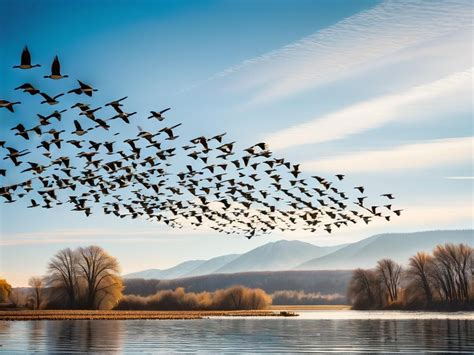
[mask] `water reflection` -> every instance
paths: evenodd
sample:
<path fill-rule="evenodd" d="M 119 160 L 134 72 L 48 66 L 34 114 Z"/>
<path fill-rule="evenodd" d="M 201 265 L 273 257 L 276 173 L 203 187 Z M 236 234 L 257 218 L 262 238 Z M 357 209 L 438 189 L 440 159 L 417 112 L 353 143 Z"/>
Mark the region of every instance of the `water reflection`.
<path fill-rule="evenodd" d="M 333 351 L 378 352 L 384 351 L 427 352 L 431 351 L 444 352 L 453 351 L 470 353 L 474 352 L 474 321 L 465 319 L 345 319 L 258 319 L 220 319 L 165 321 L 144 320 L 114 321 L 93 320 L 89 321 L 46 321 L 0 322 L 0 351 L 15 351 L 27 353 L 37 351 L 48 353 L 59 352 L 102 352 L 106 350 L 126 352 L 174 352 L 178 351 L 229 352 L 326 352 Z"/>

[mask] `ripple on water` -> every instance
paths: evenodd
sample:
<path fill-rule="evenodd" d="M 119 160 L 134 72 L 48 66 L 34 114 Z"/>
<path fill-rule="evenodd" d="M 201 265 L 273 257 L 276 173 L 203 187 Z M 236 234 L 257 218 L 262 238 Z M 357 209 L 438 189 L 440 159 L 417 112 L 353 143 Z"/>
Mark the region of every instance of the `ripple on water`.
<path fill-rule="evenodd" d="M 189 320 L 109 320 L 57 321 L 34 321 L 0 322 L 0 350 L 25 353 L 36 351 L 45 352 L 98 352 L 111 351 L 134 352 L 197 352 L 325 352 L 337 351 L 366 352 L 396 351 L 407 352 L 474 352 L 474 321 L 467 319 L 407 319 L 393 318 L 361 319 L 361 316 L 352 319 L 332 319 L 278 318 L 255 319 L 249 318 Z"/>

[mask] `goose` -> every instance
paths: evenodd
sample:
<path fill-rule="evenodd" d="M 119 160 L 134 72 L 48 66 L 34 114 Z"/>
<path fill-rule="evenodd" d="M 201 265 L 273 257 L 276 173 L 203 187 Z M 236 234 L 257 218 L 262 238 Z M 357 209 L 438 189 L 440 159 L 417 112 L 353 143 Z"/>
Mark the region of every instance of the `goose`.
<path fill-rule="evenodd" d="M 150 111 L 151 115 L 148 117 L 147 117 L 148 119 L 155 118 L 159 121 L 161 121 L 165 119 L 166 118 L 162 116 L 163 114 L 164 113 L 170 110 L 172 108 L 167 108 L 163 110 L 156 112 L 158 111 Z"/>
<path fill-rule="evenodd" d="M 30 69 L 36 67 L 40 67 L 40 65 L 38 64 L 32 65 L 31 62 L 31 56 L 27 46 L 25 46 L 22 52 L 20 65 L 14 66 L 13 67 L 13 68 L 26 69 Z"/>
<path fill-rule="evenodd" d="M 75 134 L 79 136 L 85 135 L 88 131 L 89 130 L 84 130 L 81 126 L 77 120 L 74 120 L 75 129 L 76 130 L 70 133 Z"/>
<path fill-rule="evenodd" d="M 46 103 L 50 105 L 55 105 L 59 103 L 60 102 L 56 100 L 57 98 L 62 96 L 65 94 L 63 93 L 59 94 L 53 97 L 52 97 L 45 93 L 40 93 L 40 94 L 45 100 L 41 102 L 41 104 Z"/>
<path fill-rule="evenodd" d="M 21 104 L 21 102 L 11 102 L 4 100 L 0 100 L 0 107 L 6 108 L 7 109 L 11 112 L 13 113 L 14 111 L 14 105 Z"/>
<path fill-rule="evenodd" d="M 60 63 L 57 55 L 55 57 L 51 66 L 51 74 L 43 77 L 55 80 L 63 79 L 68 77 L 68 75 L 61 75 L 60 70 Z"/>
<path fill-rule="evenodd" d="M 70 93 L 74 93 L 78 95 L 79 95 L 83 93 L 88 96 L 91 97 L 92 97 L 93 92 L 99 91 L 98 90 L 93 88 L 89 85 L 85 84 L 79 80 L 77 80 L 80 86 L 79 88 L 73 89 L 67 92 Z"/>
<path fill-rule="evenodd" d="M 24 126 L 21 123 L 16 126 L 10 129 L 13 131 L 14 130 L 18 131 L 14 134 L 17 136 L 20 136 L 25 139 L 28 140 L 29 140 L 28 132 L 27 131 Z"/>
<path fill-rule="evenodd" d="M 22 91 L 30 94 L 31 95 L 35 95 L 41 92 L 33 86 L 33 85 L 29 83 L 26 83 L 22 85 L 15 88 L 14 90 L 22 90 Z"/>
<path fill-rule="evenodd" d="M 105 106 L 110 106 L 119 113 L 120 113 L 123 111 L 119 108 L 122 106 L 121 101 L 122 101 L 128 98 L 126 96 L 116 100 L 115 100 L 105 104 Z"/>

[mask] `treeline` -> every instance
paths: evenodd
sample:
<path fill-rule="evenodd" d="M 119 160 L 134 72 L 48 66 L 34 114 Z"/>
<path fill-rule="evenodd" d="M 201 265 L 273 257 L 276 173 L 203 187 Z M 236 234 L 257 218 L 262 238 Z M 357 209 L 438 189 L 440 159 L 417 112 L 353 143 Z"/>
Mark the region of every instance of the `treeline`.
<path fill-rule="evenodd" d="M 164 290 L 148 296 L 130 295 L 124 295 L 116 307 L 119 310 L 252 310 L 265 309 L 273 302 L 270 296 L 260 289 L 251 289 L 240 286 L 234 286 L 226 289 L 218 290 L 211 292 L 201 292 L 197 293 L 191 292 L 185 292 L 184 288 L 178 288 L 174 290 Z"/>
<path fill-rule="evenodd" d="M 213 291 L 239 285 L 250 288 L 260 288 L 269 294 L 274 294 L 275 292 L 291 290 L 304 292 L 306 293 L 345 294 L 352 274 L 352 270 L 336 270 L 326 271 L 285 271 L 263 272 L 251 272 L 228 274 L 216 274 L 184 278 L 172 280 L 161 280 L 127 279 L 124 280 L 125 287 L 124 294 L 134 294 L 144 296 L 152 295 L 159 291 L 164 290 L 175 289 L 181 287 L 185 288 L 189 292 L 194 292 Z"/>
<path fill-rule="evenodd" d="M 297 291 L 286 290 L 282 291 L 278 291 L 270 295 L 272 299 L 272 304 L 277 305 L 337 305 L 346 304 L 347 300 L 345 296 L 338 293 L 331 294 L 311 293 L 306 293 L 302 291 Z"/>
<path fill-rule="evenodd" d="M 446 244 L 437 246 L 431 254 L 420 252 L 410 258 L 406 268 L 390 259 L 385 259 L 378 261 L 375 269 L 356 269 L 353 274 L 348 287 L 347 296 L 354 309 L 474 309 L 474 248 L 464 244 Z"/>
<path fill-rule="evenodd" d="M 209 292 L 186 292 L 184 288 L 180 287 L 156 291 L 146 296 L 121 294 L 124 288 L 118 260 L 96 245 L 74 249 L 66 248 L 56 253 L 48 264 L 47 275 L 42 277 L 31 277 L 29 281 L 29 288 L 14 288 L 5 280 L 0 278 L 0 307 L 7 308 L 52 309 L 93 309 L 97 310 L 108 309 L 139 310 L 239 310 L 262 309 L 267 308 L 272 302 L 271 297 L 261 289 L 238 286 L 234 286 Z"/>

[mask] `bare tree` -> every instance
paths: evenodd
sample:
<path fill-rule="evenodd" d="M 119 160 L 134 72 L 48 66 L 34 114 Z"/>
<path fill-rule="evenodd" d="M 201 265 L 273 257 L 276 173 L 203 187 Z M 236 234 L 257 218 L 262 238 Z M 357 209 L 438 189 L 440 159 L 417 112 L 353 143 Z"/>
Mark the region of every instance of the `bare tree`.
<path fill-rule="evenodd" d="M 431 303 L 433 299 L 432 283 L 433 267 L 433 260 L 432 256 L 424 252 L 418 252 L 417 254 L 409 259 L 409 267 L 407 270 L 407 274 L 408 278 L 411 282 L 411 286 L 422 290 L 427 303 Z"/>
<path fill-rule="evenodd" d="M 53 257 L 48 266 L 49 275 L 48 282 L 51 287 L 64 291 L 67 297 L 69 308 L 75 308 L 79 305 L 77 304 L 78 292 L 78 261 L 77 254 L 69 248 L 61 250 Z"/>
<path fill-rule="evenodd" d="M 382 284 L 387 292 L 391 303 L 397 301 L 398 297 L 398 292 L 402 267 L 391 259 L 383 259 L 377 262 L 377 267 L 376 269 Z"/>
<path fill-rule="evenodd" d="M 31 277 L 28 282 L 29 286 L 32 287 L 33 291 L 33 298 L 34 306 L 36 309 L 40 309 L 42 303 L 43 287 L 43 279 L 40 277 Z"/>
<path fill-rule="evenodd" d="M 362 309 L 377 308 L 381 306 L 381 294 L 380 283 L 377 275 L 374 271 L 361 269 L 354 270 L 354 271 L 348 287 L 348 298 L 356 309 Z"/>
<path fill-rule="evenodd" d="M 465 301 L 469 301 L 470 284 L 472 283 L 472 267 L 474 256 L 474 249 L 464 244 L 455 245 L 453 244 L 446 244 L 444 245 L 438 245 L 433 251 L 436 280 L 436 283 L 440 290 L 440 294 L 443 299 L 448 302 Z"/>
<path fill-rule="evenodd" d="M 91 246 L 78 249 L 78 262 L 79 274 L 85 284 L 85 306 L 89 309 L 99 308 L 107 296 L 113 297 L 117 302 L 120 297 L 123 287 L 119 273 L 120 270 L 118 261 L 107 253 L 100 247 L 95 246 Z"/>

